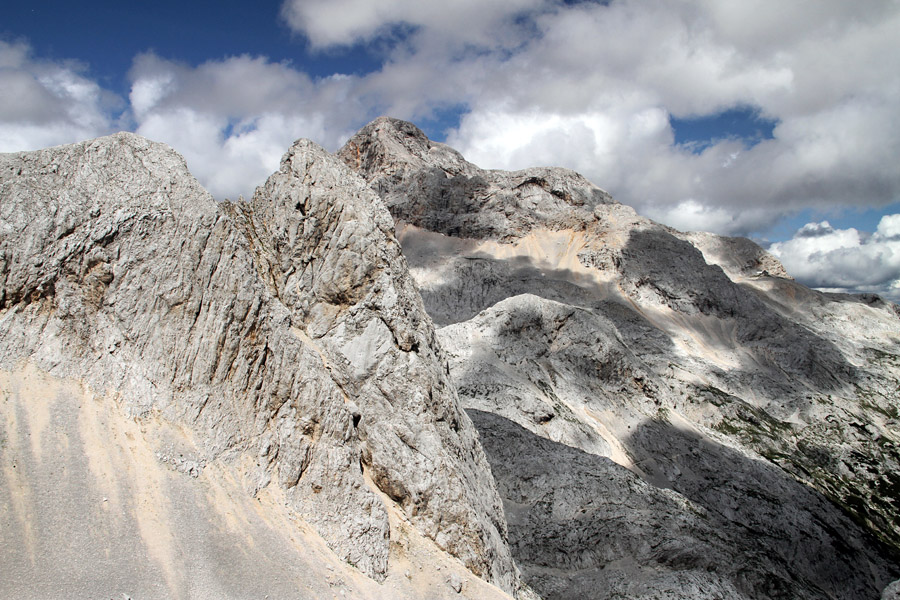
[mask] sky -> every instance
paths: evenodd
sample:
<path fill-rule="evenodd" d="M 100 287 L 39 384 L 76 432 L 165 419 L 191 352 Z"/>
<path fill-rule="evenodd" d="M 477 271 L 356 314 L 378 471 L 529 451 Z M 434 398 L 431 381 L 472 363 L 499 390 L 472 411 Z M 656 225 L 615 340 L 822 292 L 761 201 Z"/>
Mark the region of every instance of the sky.
<path fill-rule="evenodd" d="M 296 138 L 306 137 L 333 151 L 362 126 L 381 114 L 414 121 L 434 140 L 447 142 L 480 167 L 514 169 L 543 165 L 574 168 L 639 213 L 676 228 L 751 237 L 781 259 L 790 274 L 807 285 L 835 291 L 876 292 L 898 302 L 900 292 L 900 0 L 614 0 L 605 2 L 570 0 L 328 0 L 141 2 L 22 0 L 5 7 L 0 21 L 0 152 L 31 150 L 128 130 L 168 144 L 184 155 L 192 172 L 217 199 L 246 197 L 277 168 L 280 157 Z"/>

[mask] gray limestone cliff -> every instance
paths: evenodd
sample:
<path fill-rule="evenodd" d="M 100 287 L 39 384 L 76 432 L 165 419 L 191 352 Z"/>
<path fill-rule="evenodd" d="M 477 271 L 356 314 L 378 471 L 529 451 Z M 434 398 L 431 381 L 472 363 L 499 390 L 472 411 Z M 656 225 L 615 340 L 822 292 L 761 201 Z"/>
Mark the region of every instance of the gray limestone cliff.
<path fill-rule="evenodd" d="M 384 596 L 432 597 L 391 566 L 393 560 L 415 565 L 410 538 L 446 563 L 461 560 L 470 573 L 511 593 L 520 587 L 507 543 L 501 502 L 473 424 L 461 409 L 432 325 L 409 275 L 386 208 L 364 181 L 315 144 L 300 140 L 285 155 L 277 172 L 246 202 L 217 204 L 188 172 L 182 158 L 168 148 L 128 133 L 36 152 L 0 155 L 0 347 L 3 483 L 0 487 L 0 565 L 2 594 L 23 597 L 130 594 L 136 597 L 262 597 L 265 593 L 319 596 L 316 586 L 336 592 L 331 576 L 304 574 L 296 556 L 332 554 L 382 586 Z M 360 596 L 370 586 L 338 563 L 345 590 Z M 80 521 L 98 536 L 78 534 L 76 544 L 59 546 Z M 252 498 L 269 508 L 253 517 L 241 515 Z M 285 567 L 279 582 L 278 559 L 267 555 L 279 547 Z M 265 534 L 251 532 L 250 524 L 260 520 Z M 177 483 L 160 464 L 184 475 Z M 440 570 L 439 560 L 422 561 Z"/>
<path fill-rule="evenodd" d="M 792 281 L 777 260 L 749 240 L 675 231 L 647 220 L 570 170 L 545 168 L 511 172 L 481 170 L 408 123 L 382 117 L 353 136 L 337 154 L 381 195 L 393 216 L 412 273 L 450 359 L 452 379 L 478 427 L 503 496 L 514 555 L 528 582 L 546 598 L 616 597 L 621 598 L 875 598 L 900 572 L 898 383 L 900 379 L 900 320 L 894 307 L 876 297 L 836 296 L 812 291 Z"/>
<path fill-rule="evenodd" d="M 331 598 L 536 598 L 623 598 L 863 599 L 895 597 L 900 573 L 900 311 L 877 297 L 817 293 L 793 281 L 775 258 L 749 240 L 675 231 L 644 218 L 571 170 L 544 167 L 512 172 L 482 170 L 407 122 L 381 117 L 355 134 L 335 156 L 301 139 L 249 201 L 216 203 L 190 174 L 182 158 L 166 146 L 127 133 L 35 152 L 0 155 L 0 595 L 12 597 Z"/>

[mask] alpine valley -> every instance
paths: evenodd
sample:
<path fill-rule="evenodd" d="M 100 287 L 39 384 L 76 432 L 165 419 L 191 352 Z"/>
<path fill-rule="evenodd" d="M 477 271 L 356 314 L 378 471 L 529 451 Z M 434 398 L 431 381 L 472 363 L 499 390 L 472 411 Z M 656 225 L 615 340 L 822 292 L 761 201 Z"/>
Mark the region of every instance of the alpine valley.
<path fill-rule="evenodd" d="M 676 231 L 640 216 L 576 173 L 555 167 L 512 172 L 483 170 L 405 121 L 382 117 L 367 125 L 333 155 L 310 141 L 298 140 L 250 200 L 216 202 L 196 181 L 177 152 L 130 133 L 32 152 L 0 154 L 0 596 L 25 599 L 88 598 L 641 599 L 894 599 L 900 592 L 900 308 L 877 297 L 825 294 L 795 283 L 776 259 L 750 240 Z"/>

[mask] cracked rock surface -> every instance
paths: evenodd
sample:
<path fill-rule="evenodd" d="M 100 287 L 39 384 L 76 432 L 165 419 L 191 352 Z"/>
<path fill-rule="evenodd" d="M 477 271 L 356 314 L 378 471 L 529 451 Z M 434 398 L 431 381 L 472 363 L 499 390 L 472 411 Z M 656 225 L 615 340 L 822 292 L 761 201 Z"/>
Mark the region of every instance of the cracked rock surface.
<path fill-rule="evenodd" d="M 876 296 L 825 295 L 796 284 L 776 259 L 748 240 L 676 231 L 643 218 L 579 175 L 561 168 L 484 171 L 406 122 L 381 117 L 352 137 L 335 156 L 301 139 L 249 201 L 216 203 L 189 173 L 181 157 L 165 146 L 127 133 L 35 152 L 0 155 L 0 589 L 5 597 L 68 597 L 535 598 L 532 588 L 545 598 L 893 598 L 900 578 L 900 311 Z"/>
<path fill-rule="evenodd" d="M 2 394 L 6 418 L 1 445 L 6 477 L 0 497 L 4 509 L 0 538 L 2 572 L 45 564 L 55 556 L 39 533 L 31 546 L 12 551 L 19 536 L 34 532 L 30 516 L 47 507 L 26 489 L 28 469 L 38 474 L 44 465 L 38 442 L 47 429 L 24 417 L 26 411 L 59 400 L 56 395 L 25 396 L 19 375 L 27 370 L 58 381 L 76 382 L 90 398 L 110 398 L 117 412 L 144 428 L 153 422 L 182 431 L 189 449 L 176 456 L 168 443 L 155 453 L 202 483 L 211 464 L 224 469 L 251 498 L 275 497 L 291 519 L 299 519 L 341 559 L 375 581 L 389 580 L 392 514 L 478 576 L 512 593 L 520 586 L 508 547 L 501 503 L 473 425 L 459 405 L 431 324 L 409 274 L 387 210 L 363 180 L 314 143 L 298 140 L 285 155 L 277 172 L 247 201 L 217 204 L 188 172 L 182 158 L 167 147 L 128 133 L 73 145 L 0 157 L 0 369 L 9 374 Z M 142 527 L 137 543 L 166 578 L 171 597 L 195 597 L 200 589 L 230 596 L 242 593 L 220 572 L 198 589 L 192 573 L 173 566 L 186 547 L 175 532 L 161 545 Z M 118 507 L 140 521 L 143 510 L 137 500 L 126 501 L 128 487 L 102 462 L 88 465 L 99 486 L 116 491 Z M 80 448 L 73 438 L 63 453 Z M 72 432 L 84 425 L 73 416 Z M 67 414 L 60 405 L 49 414 Z"/>
<path fill-rule="evenodd" d="M 353 136 L 337 154 L 385 198 L 416 282 L 450 359 L 452 379 L 478 427 L 504 499 L 514 555 L 530 584 L 546 598 L 579 598 L 595 594 L 619 598 L 875 598 L 899 574 L 900 532 L 898 525 L 900 321 L 896 307 L 874 296 L 842 296 L 811 291 L 791 280 L 778 261 L 750 240 L 676 231 L 643 218 L 579 176 L 563 169 L 533 169 L 510 173 L 480 169 L 408 123 L 382 117 Z"/>

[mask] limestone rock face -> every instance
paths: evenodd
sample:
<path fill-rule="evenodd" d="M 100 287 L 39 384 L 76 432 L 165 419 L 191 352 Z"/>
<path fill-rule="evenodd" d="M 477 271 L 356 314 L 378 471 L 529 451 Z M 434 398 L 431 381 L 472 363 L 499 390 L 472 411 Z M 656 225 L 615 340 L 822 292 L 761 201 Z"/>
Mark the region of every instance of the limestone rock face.
<path fill-rule="evenodd" d="M 463 562 L 473 574 L 512 593 L 519 585 L 508 547 L 501 503 L 473 425 L 460 407 L 430 321 L 408 272 L 388 211 L 364 181 L 315 144 L 300 140 L 285 154 L 279 170 L 246 202 L 217 204 L 188 172 L 182 158 L 166 147 L 127 133 L 79 144 L 0 157 L 0 369 L 7 374 L 2 391 L 5 421 L 0 447 L 4 461 L 0 571 L 23 573 L 21 592 L 29 589 L 27 579 L 59 557 L 50 540 L 34 530 L 34 515 L 54 510 L 28 488 L 46 466 L 39 442 L 49 432 L 26 414 L 57 414 L 59 435 L 46 444 L 61 456 L 78 455 L 77 431 L 87 440 L 76 406 L 107 397 L 111 413 L 139 426 L 116 444 L 140 437 L 171 467 L 207 485 L 204 472 L 221 472 L 251 497 L 274 499 L 290 529 L 321 538 L 335 555 L 375 581 L 391 581 L 392 535 L 409 531 Z M 167 597 L 245 596 L 221 563 L 199 583 L 188 562 L 173 567 L 190 545 L 173 530 L 166 545 L 154 542 L 129 478 L 120 478 L 102 461 L 70 472 L 90 472 L 89 493 L 113 499 L 126 524 L 137 518 L 140 534 L 130 547 L 166 573 Z M 84 391 L 59 395 L 24 391 L 34 377 L 44 377 Z M 149 432 L 151 424 L 178 432 L 168 451 Z M 84 581 L 85 573 L 71 570 L 91 596 L 106 593 Z M 34 542 L 23 550 L 11 551 L 23 535 Z M 91 519 L 106 519 L 87 508 Z"/>
<path fill-rule="evenodd" d="M 445 145 L 430 141 L 421 130 L 410 123 L 390 118 L 379 118 L 350 139 L 337 154 L 345 163 L 363 176 L 384 200 L 395 219 L 429 230 L 465 238 L 490 237 L 503 240 L 519 237 L 534 227 L 574 227 L 598 204 L 612 203 L 611 196 L 574 172 L 562 169 L 536 168 L 513 172 L 484 171 L 469 163 L 456 151 Z"/>
<path fill-rule="evenodd" d="M 875 598 L 898 573 L 900 440 L 897 407 L 900 372 L 900 320 L 893 307 L 877 298 L 820 294 L 791 281 L 776 259 L 748 240 L 674 231 L 641 217 L 577 175 L 557 168 L 508 173 L 479 169 L 445 146 L 430 141 L 411 124 L 382 118 L 358 132 L 337 155 L 366 178 L 391 209 L 409 266 L 451 361 L 451 375 L 480 432 L 503 496 L 514 555 L 531 585 L 546 598 L 579 598 L 599 588 L 617 597 Z"/>
<path fill-rule="evenodd" d="M 673 234 L 689 242 L 701 251 L 707 263 L 719 266 L 732 280 L 737 279 L 762 276 L 772 276 L 784 279 L 793 279 L 775 257 L 750 240 L 737 237 L 726 237 L 704 232 L 689 232 L 685 233 L 672 231 Z"/>
<path fill-rule="evenodd" d="M 129 133 L 31 153 L 0 155 L 0 588 L 9 597 L 173 597 L 535 598 L 528 584 L 545 598 L 886 598 L 896 596 L 900 551 L 900 311 L 879 298 L 816 293 L 792 281 L 776 259 L 748 240 L 674 231 L 641 217 L 574 172 L 550 167 L 511 172 L 482 170 L 404 121 L 381 118 L 362 129 L 334 156 L 303 139 L 289 149 L 277 170 L 249 201 L 215 203 L 172 150 Z"/>

